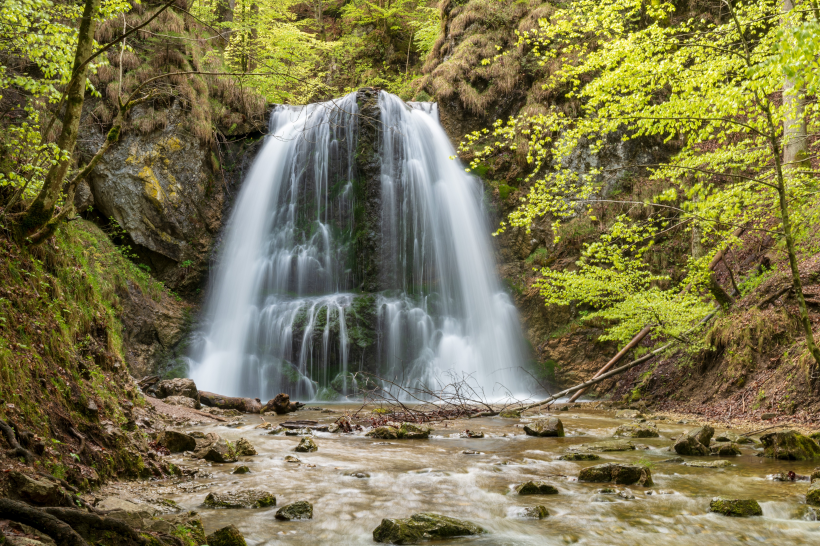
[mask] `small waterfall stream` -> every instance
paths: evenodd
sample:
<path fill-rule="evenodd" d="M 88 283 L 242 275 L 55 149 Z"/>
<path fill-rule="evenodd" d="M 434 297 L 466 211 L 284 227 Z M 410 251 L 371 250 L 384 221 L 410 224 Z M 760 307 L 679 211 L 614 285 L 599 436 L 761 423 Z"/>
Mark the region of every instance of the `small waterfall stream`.
<path fill-rule="evenodd" d="M 353 391 L 351 372 L 367 371 L 400 383 L 436 385 L 444 375 L 467 377 L 489 397 L 524 391 L 522 349 L 517 314 L 497 279 L 486 222 L 481 210 L 481 187 L 451 156 L 455 153 L 439 123 L 436 104 L 405 102 L 382 91 L 378 96 L 378 136 L 375 143 L 360 141 L 361 116 L 356 93 L 329 102 L 300 107 L 278 106 L 271 114 L 270 133 L 245 180 L 226 231 L 214 286 L 207 305 L 208 326 L 192 354 L 191 375 L 202 389 L 227 395 L 258 397 L 266 401 L 282 391 L 301 399 L 330 399 Z M 358 166 L 370 145 L 378 155 L 380 178 L 364 176 Z"/>

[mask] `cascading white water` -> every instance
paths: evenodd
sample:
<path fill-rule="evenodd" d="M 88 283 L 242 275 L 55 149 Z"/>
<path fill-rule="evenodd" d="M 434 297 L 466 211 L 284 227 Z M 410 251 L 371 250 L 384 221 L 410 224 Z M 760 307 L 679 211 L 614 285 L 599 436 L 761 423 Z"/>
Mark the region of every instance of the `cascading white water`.
<path fill-rule="evenodd" d="M 351 392 L 351 371 L 364 370 L 401 383 L 435 385 L 447 372 L 467 376 L 490 397 L 523 390 L 521 345 L 517 314 L 496 277 L 487 225 L 482 214 L 480 184 L 465 173 L 438 121 L 437 107 L 428 103 L 412 103 L 412 108 L 394 96 L 381 91 L 378 98 L 380 123 L 378 150 L 381 161 L 381 180 L 363 180 L 356 171 L 358 123 L 357 94 L 334 101 L 302 107 L 277 107 L 271 118 L 271 132 L 246 178 L 230 220 L 207 313 L 210 326 L 191 358 L 191 375 L 200 388 L 226 395 L 270 398 L 283 391 L 300 398 L 326 398 Z M 361 243 L 374 221 L 378 223 L 377 271 L 379 294 L 352 293 L 362 282 Z M 380 218 L 365 220 L 367 185 L 377 184 Z"/>

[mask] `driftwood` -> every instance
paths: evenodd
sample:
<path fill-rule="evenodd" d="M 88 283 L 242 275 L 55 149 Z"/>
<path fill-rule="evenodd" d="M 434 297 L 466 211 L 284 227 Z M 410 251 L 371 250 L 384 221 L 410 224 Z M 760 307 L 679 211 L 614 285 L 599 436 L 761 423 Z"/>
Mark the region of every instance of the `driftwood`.
<path fill-rule="evenodd" d="M 268 412 L 272 411 L 279 415 L 285 414 L 296 411 L 304 405 L 303 403 L 291 401 L 288 394 L 284 393 L 280 393 L 274 398 L 268 401 L 261 410 L 263 412 Z"/>
<path fill-rule="evenodd" d="M 259 399 L 236 397 L 228 397 L 205 391 L 198 391 L 201 404 L 222 409 L 232 409 L 247 413 L 260 413 L 263 407 Z"/>
<path fill-rule="evenodd" d="M 0 498 L 0 518 L 6 519 L 24 524 L 43 532 L 54 540 L 58 546 L 88 546 L 87 542 L 68 524 L 43 510 L 35 508 L 25 503 L 4 498 Z"/>

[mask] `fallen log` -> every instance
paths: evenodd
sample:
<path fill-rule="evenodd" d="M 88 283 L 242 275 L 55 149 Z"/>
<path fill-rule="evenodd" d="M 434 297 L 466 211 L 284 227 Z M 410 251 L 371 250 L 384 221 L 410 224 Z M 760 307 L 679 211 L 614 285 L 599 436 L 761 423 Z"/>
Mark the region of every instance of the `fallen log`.
<path fill-rule="evenodd" d="M 228 397 L 205 391 L 198 391 L 201 404 L 222 409 L 231 409 L 247 413 L 261 413 L 263 407 L 259 399 L 236 397 Z"/>
<path fill-rule="evenodd" d="M 305 404 L 298 402 L 294 402 L 290 401 L 289 395 L 285 393 L 280 393 L 274 398 L 268 401 L 262 409 L 261 411 L 264 412 L 272 411 L 279 415 L 280 415 L 296 411 Z"/>

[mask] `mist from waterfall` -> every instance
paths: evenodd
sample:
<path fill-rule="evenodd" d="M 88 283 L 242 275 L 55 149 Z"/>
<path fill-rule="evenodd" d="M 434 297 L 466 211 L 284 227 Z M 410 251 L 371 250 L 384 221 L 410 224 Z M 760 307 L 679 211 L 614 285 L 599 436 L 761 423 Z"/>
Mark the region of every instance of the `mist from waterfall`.
<path fill-rule="evenodd" d="M 191 376 L 201 389 L 231 396 L 249 396 L 267 400 L 282 391 L 301 399 L 328 399 L 353 391 L 351 372 L 366 371 L 398 383 L 436 385 L 449 375 L 466 376 L 490 398 L 524 391 L 522 344 L 517 312 L 497 279 L 487 223 L 481 208 L 481 182 L 466 174 L 438 121 L 437 107 L 429 103 L 407 103 L 382 91 L 378 94 L 380 181 L 365 181 L 356 170 L 360 118 L 356 92 L 331 102 L 299 107 L 278 106 L 271 114 L 270 132 L 243 184 L 226 231 L 206 312 L 208 324 L 191 356 Z M 366 184 L 379 184 L 377 224 L 379 245 L 376 254 L 378 293 L 363 293 L 362 239 L 367 237 Z"/>

